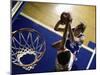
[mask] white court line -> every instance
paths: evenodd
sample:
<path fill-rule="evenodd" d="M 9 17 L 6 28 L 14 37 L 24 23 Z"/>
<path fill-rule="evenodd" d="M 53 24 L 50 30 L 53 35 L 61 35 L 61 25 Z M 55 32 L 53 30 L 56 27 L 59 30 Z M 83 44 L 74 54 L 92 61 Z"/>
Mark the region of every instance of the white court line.
<path fill-rule="evenodd" d="M 93 49 L 86 46 L 82 44 L 82 47 L 93 53 L 95 51 Z"/>
<path fill-rule="evenodd" d="M 11 16 L 13 17 L 19 8 L 23 2 L 20 1 L 16 3 L 16 4 L 12 9 L 12 15 Z"/>
<path fill-rule="evenodd" d="M 61 36 L 62 36 L 62 34 L 58 32 L 46 25 L 35 19 L 27 15 L 22 12 L 19 14 L 25 17 L 34 22 L 35 22 L 41 26 L 42 26 L 47 29 Z"/>
<path fill-rule="evenodd" d="M 32 21 L 37 23 L 47 29 L 61 36 L 63 35 L 61 33 L 56 31 L 48 26 L 44 24 L 39 21 L 38 21 L 35 19 L 29 16 L 22 12 L 19 14 L 27 18 Z M 82 44 L 82 47 L 87 48 L 85 49 L 91 52 L 94 52 L 94 50 Z"/>
<path fill-rule="evenodd" d="M 94 52 L 92 54 L 88 64 L 86 68 L 88 70 L 91 64 L 94 57 L 96 53 L 95 49 Z"/>

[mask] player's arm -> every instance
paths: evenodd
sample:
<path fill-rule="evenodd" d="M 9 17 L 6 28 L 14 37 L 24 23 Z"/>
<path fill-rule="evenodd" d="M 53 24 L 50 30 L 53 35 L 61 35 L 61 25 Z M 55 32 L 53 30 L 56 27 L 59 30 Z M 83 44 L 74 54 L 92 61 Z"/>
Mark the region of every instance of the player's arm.
<path fill-rule="evenodd" d="M 69 31 L 69 38 L 72 42 L 76 41 L 74 39 L 74 35 L 70 25 L 68 26 L 69 28 L 68 27 Z"/>
<path fill-rule="evenodd" d="M 59 26 L 61 23 L 60 19 L 55 26 L 54 29 L 54 30 L 59 31 L 64 31 L 64 28 L 59 28 Z"/>

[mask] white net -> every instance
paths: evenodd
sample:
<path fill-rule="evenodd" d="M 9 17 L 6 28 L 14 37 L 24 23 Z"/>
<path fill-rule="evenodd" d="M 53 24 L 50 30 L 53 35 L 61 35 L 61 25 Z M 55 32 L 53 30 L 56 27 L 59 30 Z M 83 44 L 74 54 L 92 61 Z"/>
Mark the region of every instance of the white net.
<path fill-rule="evenodd" d="M 44 37 L 40 37 L 42 36 L 36 31 L 32 29 L 24 28 L 26 29 L 22 29 L 13 33 L 12 40 L 12 52 L 11 50 L 12 54 L 12 63 L 16 65 L 20 66 L 24 69 L 30 71 L 28 70 L 34 69 L 34 68 L 42 57 L 46 49 L 46 44 L 43 38 Z"/>

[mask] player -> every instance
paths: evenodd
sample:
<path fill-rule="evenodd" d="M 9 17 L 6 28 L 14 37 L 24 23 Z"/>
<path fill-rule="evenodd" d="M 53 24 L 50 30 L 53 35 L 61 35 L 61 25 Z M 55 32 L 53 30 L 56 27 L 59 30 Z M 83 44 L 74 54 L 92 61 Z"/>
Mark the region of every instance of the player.
<path fill-rule="evenodd" d="M 85 35 L 83 34 L 86 28 L 86 26 L 82 23 L 80 23 L 80 24 L 76 26 L 76 27 L 71 29 L 70 25 L 68 29 L 69 29 L 69 32 L 68 37 L 66 43 L 66 48 L 70 50 L 71 50 L 71 51 L 75 56 L 78 52 L 79 53 L 80 48 L 84 41 L 85 37 Z"/>
<path fill-rule="evenodd" d="M 66 48 L 65 46 L 66 40 L 68 29 L 72 21 L 72 19 L 70 13 L 66 12 L 63 12 L 61 15 L 60 19 L 57 23 L 54 29 L 57 31 L 63 31 L 64 33 L 62 40 L 53 44 L 53 48 L 54 47 L 58 49 L 57 54 L 56 68 L 56 71 L 67 71 L 71 70 L 74 59 L 74 56 L 71 51 Z M 60 25 L 66 26 L 63 28 L 59 28 L 59 24 Z"/>

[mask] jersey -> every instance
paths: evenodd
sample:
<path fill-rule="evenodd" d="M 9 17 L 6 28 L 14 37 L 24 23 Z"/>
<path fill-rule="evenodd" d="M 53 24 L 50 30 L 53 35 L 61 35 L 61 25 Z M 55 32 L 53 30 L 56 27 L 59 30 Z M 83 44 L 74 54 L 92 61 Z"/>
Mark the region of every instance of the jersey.
<path fill-rule="evenodd" d="M 75 38 L 75 42 L 72 42 L 69 37 L 66 41 L 66 45 L 65 43 L 66 48 L 70 50 L 72 53 L 79 52 L 79 50 L 83 42 L 80 41 L 83 40 L 85 36 L 84 35 L 83 33 L 80 33 L 78 37 Z"/>

